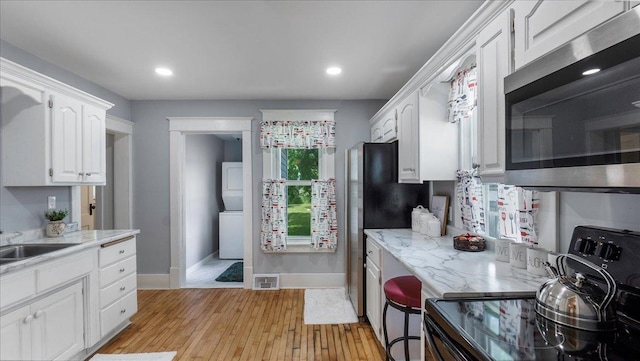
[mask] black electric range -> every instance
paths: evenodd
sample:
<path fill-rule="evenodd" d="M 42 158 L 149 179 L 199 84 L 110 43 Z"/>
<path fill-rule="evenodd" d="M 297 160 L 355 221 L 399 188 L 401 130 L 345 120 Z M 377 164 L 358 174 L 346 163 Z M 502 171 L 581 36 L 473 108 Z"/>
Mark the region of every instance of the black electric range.
<path fill-rule="evenodd" d="M 425 333 L 437 360 L 640 360 L 640 233 L 581 226 L 575 228 L 569 251 L 606 268 L 616 281 L 619 289 L 616 298 L 617 323 L 615 331 L 604 332 L 584 331 L 560 325 L 537 315 L 535 311 L 535 298 L 429 299 L 425 304 Z M 569 260 L 568 267 L 584 274 L 594 283 L 602 284 L 593 271 Z"/>

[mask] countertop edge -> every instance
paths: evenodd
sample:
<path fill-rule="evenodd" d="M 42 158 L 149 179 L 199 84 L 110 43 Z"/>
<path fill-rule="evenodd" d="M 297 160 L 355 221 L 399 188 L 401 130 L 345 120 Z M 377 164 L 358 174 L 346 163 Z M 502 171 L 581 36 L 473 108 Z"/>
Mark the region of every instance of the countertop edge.
<path fill-rule="evenodd" d="M 71 232 L 62 237 L 48 238 L 16 242 L 11 245 L 30 244 L 58 244 L 65 243 L 74 244 L 72 246 L 48 253 L 5 264 L 0 266 L 0 275 L 4 275 L 13 272 L 35 265 L 62 257 L 91 248 L 98 247 L 103 244 L 119 239 L 139 234 L 140 229 L 133 229 L 129 230 L 82 231 Z"/>

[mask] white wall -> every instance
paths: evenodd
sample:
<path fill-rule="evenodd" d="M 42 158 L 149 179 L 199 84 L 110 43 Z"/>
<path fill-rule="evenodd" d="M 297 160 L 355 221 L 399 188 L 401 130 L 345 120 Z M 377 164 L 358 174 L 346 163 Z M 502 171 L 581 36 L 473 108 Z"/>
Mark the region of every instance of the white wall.
<path fill-rule="evenodd" d="M 185 192 L 186 212 L 185 216 L 186 252 L 186 268 L 190 267 L 219 249 L 218 233 L 219 229 L 219 213 L 222 208 L 220 193 L 221 185 L 221 164 L 224 159 L 224 141 L 213 135 L 187 135 L 185 139 Z"/>

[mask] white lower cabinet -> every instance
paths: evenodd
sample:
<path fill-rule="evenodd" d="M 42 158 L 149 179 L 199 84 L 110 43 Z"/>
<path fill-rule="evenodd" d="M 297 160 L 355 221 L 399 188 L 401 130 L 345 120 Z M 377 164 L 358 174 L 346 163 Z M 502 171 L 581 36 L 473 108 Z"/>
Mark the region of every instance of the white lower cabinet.
<path fill-rule="evenodd" d="M 136 237 L 131 238 L 103 245 L 99 251 L 99 271 L 100 337 L 104 337 L 128 319 L 137 312 L 136 252 Z"/>
<path fill-rule="evenodd" d="M 366 314 L 371 326 L 379 340 L 383 340 L 381 324 L 381 298 L 380 296 L 382 291 L 381 282 L 381 272 L 378 265 L 377 265 L 367 256 L 366 261 Z"/>
<path fill-rule="evenodd" d="M 84 314 L 83 289 L 81 281 L 76 283 L 41 299 L 28 306 L 23 307 L 2 316 L 0 327 L 0 359 L 5 360 L 68 360 L 85 348 L 84 339 Z"/>

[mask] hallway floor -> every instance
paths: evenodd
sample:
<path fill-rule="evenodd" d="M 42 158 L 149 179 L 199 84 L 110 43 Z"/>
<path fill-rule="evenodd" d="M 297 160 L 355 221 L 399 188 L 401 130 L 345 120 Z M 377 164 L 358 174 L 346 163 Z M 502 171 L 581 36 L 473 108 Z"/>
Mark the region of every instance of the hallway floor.
<path fill-rule="evenodd" d="M 243 288 L 243 282 L 218 282 L 214 280 L 230 266 L 235 263 L 243 260 L 222 260 L 218 258 L 217 253 L 214 257 L 205 263 L 197 267 L 190 268 L 187 272 L 186 277 L 186 284 L 185 288 Z"/>

